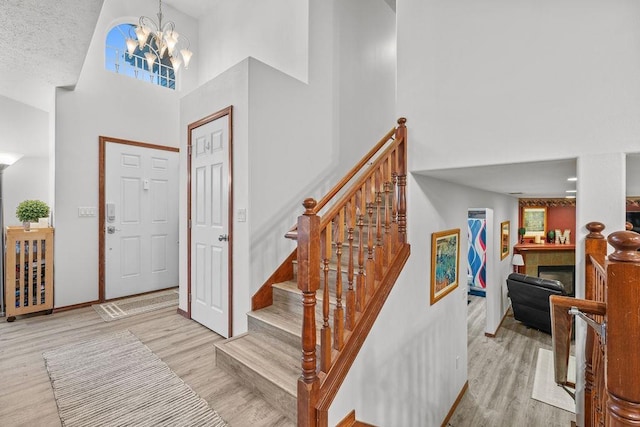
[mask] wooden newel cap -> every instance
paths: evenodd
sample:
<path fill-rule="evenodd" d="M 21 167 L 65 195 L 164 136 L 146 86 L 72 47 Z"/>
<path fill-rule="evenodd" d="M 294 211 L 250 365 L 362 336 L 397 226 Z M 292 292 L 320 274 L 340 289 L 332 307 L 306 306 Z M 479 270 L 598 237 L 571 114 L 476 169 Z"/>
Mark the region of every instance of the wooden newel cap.
<path fill-rule="evenodd" d="M 609 235 L 608 242 L 614 247 L 615 251 L 608 256 L 609 260 L 627 262 L 640 262 L 640 252 L 637 251 L 640 249 L 640 234 L 630 231 L 618 231 Z"/>
<path fill-rule="evenodd" d="M 590 239 L 604 239 L 604 237 L 601 232 L 605 229 L 605 225 L 603 223 L 597 222 L 591 222 L 586 225 L 586 227 L 590 232 L 586 237 Z"/>
<path fill-rule="evenodd" d="M 403 117 L 402 117 L 398 119 L 397 122 L 399 126 L 404 127 L 406 123 L 407 119 Z"/>
<path fill-rule="evenodd" d="M 312 198 L 308 198 L 304 200 L 303 205 L 305 209 L 304 215 L 313 215 L 315 214 L 314 209 L 317 204 L 316 200 Z"/>

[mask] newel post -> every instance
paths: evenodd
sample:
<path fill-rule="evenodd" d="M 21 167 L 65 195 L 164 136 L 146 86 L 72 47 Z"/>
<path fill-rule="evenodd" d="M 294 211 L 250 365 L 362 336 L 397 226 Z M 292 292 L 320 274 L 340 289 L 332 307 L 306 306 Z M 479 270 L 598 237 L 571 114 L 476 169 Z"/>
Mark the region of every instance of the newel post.
<path fill-rule="evenodd" d="M 591 222 L 586 225 L 589 232 L 585 239 L 585 299 L 594 301 L 597 300 L 596 281 L 593 264 L 591 260 L 591 256 L 604 260 L 607 249 L 607 242 L 602 232 L 605 227 L 603 223 L 597 222 Z M 595 410 L 594 399 L 597 394 L 596 389 L 596 379 L 594 369 L 594 358 L 595 334 L 592 328 L 587 328 L 586 332 L 585 349 L 585 376 L 584 399 L 585 427 L 590 427 L 594 425 L 594 412 Z M 600 351 L 599 345 L 596 351 Z"/>
<path fill-rule="evenodd" d="M 640 426 L 640 344 L 640 251 L 640 234 L 630 231 L 619 231 L 609 235 L 608 240 L 615 250 L 608 258 L 607 273 L 607 335 L 606 340 L 607 362 L 606 379 L 607 397 L 606 426 Z"/>
<path fill-rule="evenodd" d="M 319 382 L 316 371 L 316 331 L 315 318 L 316 292 L 319 288 L 320 282 L 321 247 L 320 240 L 320 218 L 315 214 L 314 209 L 317 203 L 314 199 L 309 198 L 304 200 L 305 213 L 298 218 L 298 247 L 297 251 L 298 273 L 298 287 L 302 292 L 303 315 L 302 334 L 302 357 L 301 361 L 302 373 L 298 381 L 298 406 L 297 410 L 298 426 L 315 426 L 317 422 L 317 413 L 315 406 Z"/>
<path fill-rule="evenodd" d="M 606 256 L 607 248 L 606 240 L 602 232 L 605 228 L 604 224 L 597 222 L 590 222 L 585 227 L 590 231 L 585 240 L 585 253 L 586 261 L 585 266 L 590 267 L 591 265 L 591 256 L 597 257 L 602 259 Z M 587 272 L 585 279 L 585 299 L 592 300 L 596 300 L 594 279 L 593 274 L 589 274 L 591 269 L 587 268 Z"/>
<path fill-rule="evenodd" d="M 407 139 L 406 118 L 398 118 L 398 126 L 396 130 L 396 140 L 402 139 L 402 143 L 400 148 L 398 151 L 397 166 L 398 174 L 397 180 L 398 188 L 398 230 L 401 244 L 407 243 L 406 232 L 407 223 L 406 216 L 407 207 L 406 204 L 406 198 L 407 166 L 406 162 L 407 156 Z"/>

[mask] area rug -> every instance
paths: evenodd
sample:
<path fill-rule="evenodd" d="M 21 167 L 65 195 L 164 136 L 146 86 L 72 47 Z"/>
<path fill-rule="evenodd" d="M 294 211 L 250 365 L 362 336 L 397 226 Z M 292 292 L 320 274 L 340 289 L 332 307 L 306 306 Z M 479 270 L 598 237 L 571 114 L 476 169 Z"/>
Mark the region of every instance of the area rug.
<path fill-rule="evenodd" d="M 128 298 L 106 303 L 93 305 L 94 310 L 100 315 L 103 320 L 107 322 L 117 320 L 135 315 L 144 313 L 172 306 L 177 306 L 178 302 L 178 292 L 174 289 L 168 290 L 140 296 Z"/>
<path fill-rule="evenodd" d="M 68 345 L 43 353 L 58 408 L 60 418 L 63 426 L 227 426 L 215 411 L 186 384 L 163 362 L 131 332 L 125 330 L 89 341 Z"/>
<path fill-rule="evenodd" d="M 553 352 L 545 349 L 539 348 L 532 394 L 532 398 L 575 414 L 575 401 L 567 391 L 555 383 L 554 376 Z M 570 355 L 568 366 L 568 381 L 575 383 L 575 358 Z M 572 394 L 575 390 L 568 388 Z"/>

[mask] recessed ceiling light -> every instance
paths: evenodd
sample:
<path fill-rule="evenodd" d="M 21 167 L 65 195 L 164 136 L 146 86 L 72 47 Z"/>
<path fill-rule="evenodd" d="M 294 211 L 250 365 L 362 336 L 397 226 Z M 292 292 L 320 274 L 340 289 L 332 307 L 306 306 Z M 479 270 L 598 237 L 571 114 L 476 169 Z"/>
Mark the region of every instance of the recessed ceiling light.
<path fill-rule="evenodd" d="M 578 191 L 576 190 L 566 190 L 566 193 L 575 193 Z"/>
<path fill-rule="evenodd" d="M 577 181 L 577 177 L 571 177 L 566 180 L 569 181 L 573 182 Z"/>

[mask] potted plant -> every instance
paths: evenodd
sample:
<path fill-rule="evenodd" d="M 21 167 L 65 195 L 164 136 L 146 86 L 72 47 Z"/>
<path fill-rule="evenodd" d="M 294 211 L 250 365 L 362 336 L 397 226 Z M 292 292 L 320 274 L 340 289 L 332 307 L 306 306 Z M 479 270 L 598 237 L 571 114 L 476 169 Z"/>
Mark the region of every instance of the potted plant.
<path fill-rule="evenodd" d="M 26 200 L 17 205 L 16 214 L 17 219 L 21 221 L 26 231 L 30 230 L 30 222 L 38 222 L 40 218 L 45 218 L 49 216 L 50 208 L 45 202 L 38 200 Z"/>
<path fill-rule="evenodd" d="M 524 243 L 524 236 L 526 232 L 526 229 L 524 227 L 520 227 L 518 230 L 518 233 L 520 237 L 520 243 Z"/>

